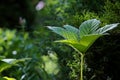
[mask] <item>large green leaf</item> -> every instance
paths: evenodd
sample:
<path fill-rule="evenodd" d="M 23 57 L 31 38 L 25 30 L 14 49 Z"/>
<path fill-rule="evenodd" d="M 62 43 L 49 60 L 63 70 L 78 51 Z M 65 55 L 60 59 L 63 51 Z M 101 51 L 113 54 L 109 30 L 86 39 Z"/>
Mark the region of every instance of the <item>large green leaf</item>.
<path fill-rule="evenodd" d="M 54 27 L 48 26 L 49 29 L 58 34 L 65 38 L 67 38 L 67 34 L 66 30 L 60 27 Z"/>
<path fill-rule="evenodd" d="M 80 52 L 85 53 L 88 49 L 95 41 L 97 39 L 101 36 L 103 35 L 108 31 L 116 27 L 117 27 L 117 26 L 119 23 L 107 25 L 101 28 L 99 28 L 100 21 L 95 19 L 90 19 L 92 20 L 88 20 L 84 22 L 80 25 L 79 29 L 76 28 L 69 25 L 65 25 L 63 28 L 57 27 L 47 27 L 50 29 L 54 32 L 64 37 L 66 39 L 64 40 L 59 40 L 56 42 L 61 42 L 73 47 L 74 48 L 75 48 L 80 51 Z"/>
<path fill-rule="evenodd" d="M 78 40 L 80 40 L 79 36 L 78 32 L 79 34 L 79 30 L 76 28 L 72 26 L 68 25 L 64 25 L 63 27 L 68 31 L 68 35 L 70 35 L 70 40 L 80 41 Z"/>
<path fill-rule="evenodd" d="M 83 53 L 85 53 L 89 48 L 95 41 L 97 39 L 101 36 L 103 35 L 98 35 L 100 34 L 96 35 L 89 35 L 83 36 L 81 40 L 78 42 L 71 40 L 58 40 L 54 42 L 59 42 L 64 43 L 70 46 L 75 48 Z"/>
<path fill-rule="evenodd" d="M 96 34 L 103 34 L 108 31 L 114 29 L 112 28 L 116 28 L 117 27 L 119 23 L 115 23 L 117 24 L 113 24 L 107 25 L 98 29 L 95 33 Z"/>
<path fill-rule="evenodd" d="M 48 26 L 48 28 L 52 30 L 54 32 L 60 35 L 66 39 L 69 40 L 73 40 L 78 41 L 79 39 L 79 37 L 77 33 L 78 33 L 78 29 L 73 27 L 69 25 L 64 25 L 64 27 L 63 28 L 59 27 L 54 27 Z"/>
<path fill-rule="evenodd" d="M 80 33 L 79 33 L 81 38 L 86 35 L 91 34 L 96 31 L 99 27 L 100 21 L 95 19 L 90 19 L 92 20 L 88 20 L 82 23 L 79 28 Z"/>
<path fill-rule="evenodd" d="M 85 53 L 94 42 L 101 36 L 103 35 L 97 34 L 95 35 L 89 35 L 83 36 L 81 40 L 80 39 L 80 44 L 84 45 L 84 47 L 81 51 L 79 47 L 79 50 L 84 53 Z"/>

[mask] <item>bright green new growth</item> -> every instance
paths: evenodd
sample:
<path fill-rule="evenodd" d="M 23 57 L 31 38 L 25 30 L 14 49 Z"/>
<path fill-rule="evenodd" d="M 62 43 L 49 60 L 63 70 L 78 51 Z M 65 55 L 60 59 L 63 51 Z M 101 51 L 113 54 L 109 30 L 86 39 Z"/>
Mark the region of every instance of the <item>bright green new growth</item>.
<path fill-rule="evenodd" d="M 54 32 L 62 36 L 63 38 L 64 36 L 64 40 L 59 40 L 55 42 L 61 42 L 69 45 L 70 46 L 74 47 L 75 48 L 80 51 L 80 52 L 85 53 L 88 49 L 94 42 L 94 41 L 100 37 L 101 36 L 107 34 L 106 32 L 116 27 L 117 27 L 117 26 L 119 23 L 107 25 L 103 27 L 99 28 L 100 21 L 95 19 L 90 19 L 92 20 L 88 20 L 84 22 L 80 25 L 79 29 L 76 28 L 72 26 L 68 25 L 64 25 L 63 28 L 59 27 L 52 27 L 48 26 L 48 28 L 52 30 Z"/>
<path fill-rule="evenodd" d="M 100 36 L 108 34 L 109 33 L 105 33 L 110 30 L 111 30 L 116 27 L 118 27 L 116 26 L 120 23 L 118 23 L 107 25 L 103 27 L 99 28 L 100 21 L 95 19 L 90 19 L 92 20 L 88 20 L 84 22 L 80 25 L 79 29 L 76 28 L 72 26 L 68 25 L 64 25 L 63 28 L 59 27 L 54 27 L 48 26 L 49 29 L 58 34 L 62 36 L 63 38 L 64 36 L 64 40 L 58 40 L 55 42 L 59 42 L 64 43 L 70 46 L 74 49 L 81 55 L 80 74 L 80 80 L 83 80 L 83 73 L 84 57 L 85 53 L 89 48 Z"/>

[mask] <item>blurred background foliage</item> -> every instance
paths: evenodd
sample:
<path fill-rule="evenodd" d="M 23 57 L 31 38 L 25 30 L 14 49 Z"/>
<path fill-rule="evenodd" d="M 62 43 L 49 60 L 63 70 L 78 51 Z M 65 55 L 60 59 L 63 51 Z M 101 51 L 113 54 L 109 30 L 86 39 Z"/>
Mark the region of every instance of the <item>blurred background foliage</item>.
<path fill-rule="evenodd" d="M 38 0 L 0 0 L 0 69 L 4 69 L 0 72 L 0 79 L 2 80 L 3 77 L 7 77 L 14 78 L 17 80 L 78 80 L 79 78 L 79 70 L 80 66 L 79 65 L 80 57 L 74 50 L 67 46 L 63 44 L 57 44 L 52 41 L 62 38 L 47 30 L 46 26 L 62 26 L 66 24 L 72 25 L 76 27 L 80 27 L 79 26 L 82 22 L 86 20 L 95 18 L 100 20 L 101 22 L 101 26 L 108 24 L 120 22 L 120 1 L 118 0 L 42 0 L 44 1 Z M 119 80 L 120 65 L 119 60 L 120 62 L 120 51 L 119 53 L 120 45 L 120 31 L 119 26 L 118 28 L 110 32 L 111 35 L 105 36 L 97 40 L 95 43 L 87 53 L 86 57 L 86 61 L 84 75 L 85 80 Z M 5 61 L 3 65 L 3 59 L 13 59 L 18 60 L 23 59 L 27 59 L 29 60 L 24 60 L 14 64 L 15 65 L 10 65 L 10 67 L 4 68 L 4 65 L 7 64 Z M 42 5 L 43 7 L 36 9 L 37 5 L 41 6 Z"/>

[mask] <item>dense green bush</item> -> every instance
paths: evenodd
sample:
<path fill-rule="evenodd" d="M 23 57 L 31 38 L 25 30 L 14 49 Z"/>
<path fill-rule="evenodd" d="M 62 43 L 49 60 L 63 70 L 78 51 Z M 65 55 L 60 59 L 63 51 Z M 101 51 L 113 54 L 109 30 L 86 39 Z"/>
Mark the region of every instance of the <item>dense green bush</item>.
<path fill-rule="evenodd" d="M 42 47 L 36 46 L 41 42 L 40 38 L 38 43 L 37 44 L 37 40 L 34 39 L 34 42 L 32 39 L 29 35 L 30 34 L 22 31 L 20 32 L 16 32 L 16 30 L 2 29 L 0 29 L 0 60 L 1 60 L 2 56 L 4 59 L 4 57 L 8 59 L 17 59 L 21 61 L 19 64 L 15 65 L 16 64 L 10 65 L 8 65 L 2 62 L 1 61 L 0 72 L 0 76 L 5 76 L 12 77 L 19 80 L 19 79 L 26 80 L 31 80 L 35 79 L 37 80 L 41 79 L 46 80 L 53 80 L 58 73 L 59 71 L 59 69 L 57 61 L 57 55 L 54 53 L 47 52 L 45 53 L 50 55 L 42 55 L 41 53 Z M 48 67 L 51 66 L 52 64 L 52 67 Z M 9 61 L 8 63 L 10 64 Z M 48 69 L 51 68 L 50 70 Z M 4 67 L 5 66 L 7 67 Z"/>
<path fill-rule="evenodd" d="M 119 22 L 120 20 L 120 15 L 119 17 L 120 11 L 120 2 L 118 1 L 112 2 L 108 0 L 105 2 L 105 4 L 103 10 L 103 12 L 101 16 L 101 20 L 102 19 L 104 23 L 108 23 Z"/>

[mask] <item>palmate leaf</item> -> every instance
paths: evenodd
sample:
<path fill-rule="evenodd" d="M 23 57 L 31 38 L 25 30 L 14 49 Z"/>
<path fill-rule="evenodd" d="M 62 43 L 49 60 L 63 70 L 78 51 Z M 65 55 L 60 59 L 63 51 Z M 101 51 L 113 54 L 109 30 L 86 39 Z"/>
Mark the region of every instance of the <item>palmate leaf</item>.
<path fill-rule="evenodd" d="M 117 26 L 119 23 L 107 25 L 103 27 L 99 28 L 100 21 L 95 19 L 90 19 L 92 20 L 88 20 L 84 22 L 80 25 L 79 29 L 73 27 L 69 25 L 65 25 L 63 28 L 57 27 L 47 27 L 50 29 L 54 32 L 64 37 L 66 39 L 64 40 L 60 40 L 55 42 L 61 42 L 73 47 L 74 48 L 75 48 L 80 51 L 80 52 L 85 53 L 88 49 L 95 41 L 97 39 L 101 36 L 106 34 L 106 32 L 116 27 L 117 27 Z"/>
<path fill-rule="evenodd" d="M 83 72 L 84 56 L 85 53 L 89 48 L 95 41 L 96 40 L 101 36 L 103 35 L 108 31 L 116 27 L 117 27 L 118 23 L 116 24 L 107 25 L 101 28 L 99 28 L 100 21 L 95 19 L 90 19 L 92 20 L 88 20 L 82 23 L 79 28 L 79 32 L 76 28 L 74 29 L 73 27 L 69 26 L 64 26 L 65 30 L 66 28 L 65 33 L 64 32 L 63 34 L 64 30 L 61 35 L 61 32 L 57 32 L 58 30 L 53 29 L 55 28 L 50 27 L 49 29 L 53 30 L 54 32 L 59 33 L 62 37 L 62 35 L 64 36 L 67 32 L 67 36 L 65 36 L 65 37 L 69 36 L 70 37 L 64 40 L 59 40 L 55 42 L 59 42 L 64 43 L 70 46 L 74 49 L 81 55 L 80 62 L 80 80 L 83 80 Z"/>
<path fill-rule="evenodd" d="M 79 33 L 81 38 L 86 35 L 91 34 L 93 34 L 99 27 L 100 21 L 95 19 L 90 19 L 92 20 L 88 20 L 82 23 L 79 28 L 80 33 Z"/>

